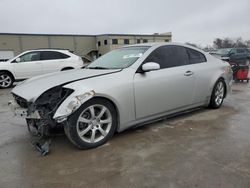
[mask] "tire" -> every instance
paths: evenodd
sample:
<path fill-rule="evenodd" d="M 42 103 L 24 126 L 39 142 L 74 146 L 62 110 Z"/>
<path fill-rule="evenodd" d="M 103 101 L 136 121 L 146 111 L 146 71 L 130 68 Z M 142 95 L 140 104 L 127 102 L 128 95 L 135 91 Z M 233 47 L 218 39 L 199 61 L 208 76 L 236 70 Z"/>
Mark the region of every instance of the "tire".
<path fill-rule="evenodd" d="M 2 89 L 6 88 L 10 88 L 13 84 L 14 80 L 13 76 L 7 72 L 3 71 L 0 71 L 0 88 Z"/>
<path fill-rule="evenodd" d="M 210 102 L 209 107 L 213 109 L 217 109 L 220 108 L 223 103 L 225 95 L 226 89 L 225 83 L 223 79 L 219 79 L 215 84 L 215 85 L 212 92 Z"/>
<path fill-rule="evenodd" d="M 93 99 L 83 104 L 80 108 L 69 117 L 67 122 L 64 127 L 65 133 L 69 140 L 80 149 L 88 149 L 97 147 L 107 142 L 113 135 L 116 130 L 117 126 L 117 113 L 113 104 L 106 100 L 102 99 Z"/>

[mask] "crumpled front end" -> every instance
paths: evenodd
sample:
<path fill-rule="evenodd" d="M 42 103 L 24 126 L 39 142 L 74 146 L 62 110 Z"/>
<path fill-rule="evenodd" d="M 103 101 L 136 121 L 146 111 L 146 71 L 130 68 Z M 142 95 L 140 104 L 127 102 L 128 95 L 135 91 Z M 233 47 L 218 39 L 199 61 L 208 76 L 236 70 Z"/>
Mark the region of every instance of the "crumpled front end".
<path fill-rule="evenodd" d="M 9 102 L 10 106 L 15 115 L 19 117 L 26 118 L 27 126 L 29 131 L 34 137 L 32 143 L 38 150 L 42 155 L 47 155 L 49 152 L 49 146 L 51 142 L 51 136 L 57 134 L 58 132 L 61 133 L 68 117 L 73 113 L 85 102 L 94 96 L 95 94 L 94 90 L 90 90 L 86 92 L 82 92 L 76 89 L 69 88 L 61 86 L 57 86 L 48 90 L 41 95 L 34 101 L 31 100 L 29 101 L 23 98 L 15 93 L 12 93 L 14 100 Z"/>
<path fill-rule="evenodd" d="M 10 101 L 10 105 L 13 111 L 16 116 L 26 118 L 29 130 L 32 127 L 36 129 L 33 133 L 35 134 L 46 135 L 48 134 L 50 129 L 55 127 L 59 124 L 53 119 L 53 117 L 56 111 L 62 102 L 75 91 L 73 90 L 68 88 L 64 88 L 60 86 L 56 86 L 56 87 L 50 89 L 45 92 L 35 101 L 28 101 L 17 94 L 13 93 L 13 95 L 14 101 Z"/>
<path fill-rule="evenodd" d="M 20 96 L 12 92 L 14 100 L 15 101 L 11 101 L 10 104 L 11 108 L 15 115 L 15 116 L 19 117 L 26 118 L 29 130 L 34 134 L 38 134 L 43 136 L 45 135 L 49 135 L 50 130 L 56 127 L 66 121 L 68 117 L 73 113 L 85 102 L 92 98 L 95 94 L 95 90 L 89 90 L 83 89 L 85 92 L 72 88 L 65 87 L 61 86 L 57 86 L 48 90 L 38 97 L 36 101 L 28 101 Z"/>
<path fill-rule="evenodd" d="M 56 111 L 53 117 L 56 121 L 56 122 L 60 123 L 68 119 L 66 118 L 73 113 L 79 108 L 81 107 L 83 103 L 84 103 L 96 95 L 95 91 L 93 90 L 89 90 L 84 92 L 78 91 L 76 91 L 63 102 Z"/>

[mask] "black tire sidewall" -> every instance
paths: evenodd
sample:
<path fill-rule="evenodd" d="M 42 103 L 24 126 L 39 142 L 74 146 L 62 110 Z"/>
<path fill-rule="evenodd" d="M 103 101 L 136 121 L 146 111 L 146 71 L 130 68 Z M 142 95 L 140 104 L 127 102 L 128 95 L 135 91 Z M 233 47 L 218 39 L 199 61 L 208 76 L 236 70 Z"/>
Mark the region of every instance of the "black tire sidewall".
<path fill-rule="evenodd" d="M 4 72 L 0 71 L 0 76 L 3 75 L 8 75 L 11 79 L 11 84 L 7 87 L 2 87 L 0 86 L 1 89 L 5 89 L 9 88 L 13 85 L 14 79 L 15 78 L 11 77 L 13 76 L 8 73 L 4 71 L 2 71 Z"/>
<path fill-rule="evenodd" d="M 112 137 L 116 130 L 117 126 L 117 113 L 113 105 L 109 101 L 102 99 L 97 99 L 99 98 L 95 99 L 92 99 L 83 104 L 79 109 L 70 116 L 69 117 L 66 125 L 65 126 L 65 132 L 70 141 L 78 147 L 78 148 L 83 149 L 88 149 L 97 147 L 104 144 L 105 143 Z M 96 143 L 89 143 L 82 140 L 79 136 L 77 132 L 77 121 L 82 112 L 88 107 L 95 104 L 99 104 L 104 106 L 109 109 L 110 112 L 112 117 L 112 125 L 110 130 L 106 137 L 104 138 L 100 141 Z"/>
<path fill-rule="evenodd" d="M 212 92 L 209 106 L 210 107 L 214 109 L 217 109 L 221 107 L 223 103 L 224 99 L 224 98 L 223 96 L 222 102 L 218 105 L 217 105 L 215 100 L 216 98 L 215 92 L 216 92 L 217 85 L 221 82 L 223 84 L 224 90 L 224 96 L 226 91 L 225 82 L 221 79 L 219 79 L 215 84 Z"/>

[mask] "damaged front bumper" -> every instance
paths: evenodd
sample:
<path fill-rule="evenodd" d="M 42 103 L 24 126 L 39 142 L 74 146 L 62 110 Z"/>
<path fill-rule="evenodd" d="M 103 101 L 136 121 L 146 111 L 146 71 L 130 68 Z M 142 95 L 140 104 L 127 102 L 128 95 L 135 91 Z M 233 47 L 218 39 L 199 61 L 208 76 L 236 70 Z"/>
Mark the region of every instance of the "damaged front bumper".
<path fill-rule="evenodd" d="M 61 123 L 67 120 L 69 116 L 77 110 L 84 103 L 90 99 L 96 95 L 94 94 L 96 94 L 94 90 L 89 90 L 89 91 L 82 93 L 78 92 L 73 95 L 67 96 L 57 108 L 54 108 L 55 111 L 52 111 L 52 113 L 46 113 L 53 116 L 44 115 L 44 113 L 40 114 L 38 110 L 36 109 L 35 105 L 30 103 L 26 101 L 24 102 L 28 105 L 27 106 L 23 105 L 19 106 L 21 105 L 15 101 L 17 100 L 13 100 L 8 103 L 12 111 L 16 117 L 24 118 L 29 119 L 35 119 L 39 120 L 48 119 L 55 122 L 56 123 Z"/>
<path fill-rule="evenodd" d="M 17 117 L 29 119 L 41 119 L 41 116 L 40 116 L 38 111 L 33 111 L 35 112 L 28 113 L 28 109 L 20 107 L 13 99 L 11 102 L 10 100 L 8 104 L 11 110 L 14 114 Z"/>
<path fill-rule="evenodd" d="M 26 99 L 22 97 L 17 94 L 13 93 L 13 100 L 9 101 L 8 105 L 15 116 L 20 118 L 24 118 L 26 119 L 28 131 L 32 134 L 33 144 L 38 150 L 42 155 L 46 155 L 49 151 L 50 141 L 46 140 L 52 136 L 64 133 L 64 129 L 63 128 L 69 116 L 77 110 L 84 103 L 96 95 L 94 90 L 88 90 L 83 92 L 79 91 L 75 91 L 74 89 L 61 87 L 58 86 L 49 90 L 45 92 L 35 100 L 31 99 Z"/>

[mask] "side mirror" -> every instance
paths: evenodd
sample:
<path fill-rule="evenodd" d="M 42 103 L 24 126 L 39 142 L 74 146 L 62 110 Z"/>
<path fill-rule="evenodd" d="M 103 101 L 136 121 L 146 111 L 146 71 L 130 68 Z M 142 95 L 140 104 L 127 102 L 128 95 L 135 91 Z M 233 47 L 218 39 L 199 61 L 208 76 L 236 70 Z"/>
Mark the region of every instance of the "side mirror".
<path fill-rule="evenodd" d="M 148 62 L 144 64 L 143 63 L 142 68 L 143 72 L 147 72 L 151 71 L 158 70 L 160 69 L 160 65 L 158 63 L 152 62 Z"/>
<path fill-rule="evenodd" d="M 15 59 L 15 62 L 19 63 L 21 60 L 19 57 Z"/>

